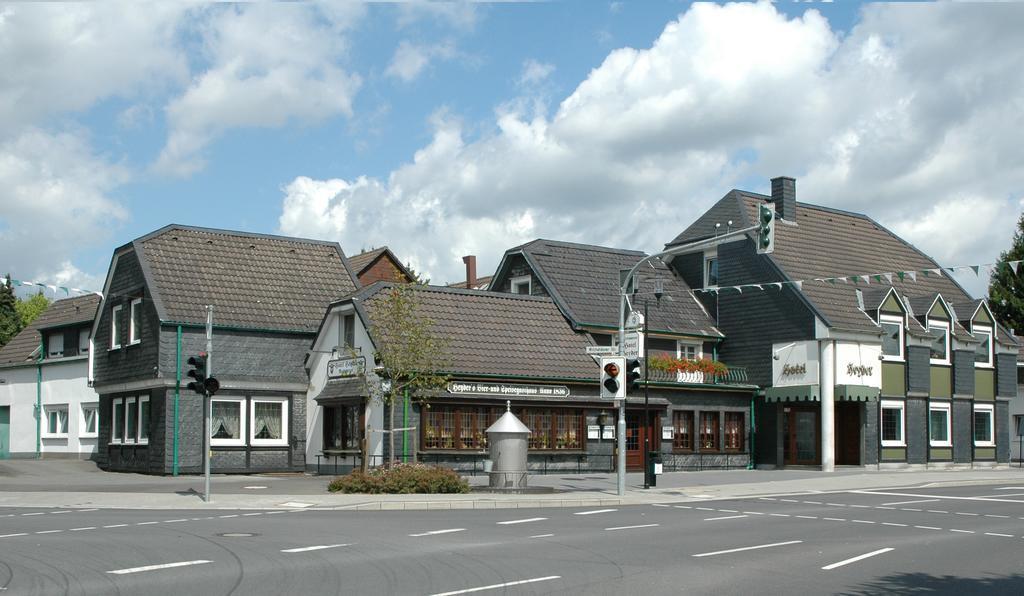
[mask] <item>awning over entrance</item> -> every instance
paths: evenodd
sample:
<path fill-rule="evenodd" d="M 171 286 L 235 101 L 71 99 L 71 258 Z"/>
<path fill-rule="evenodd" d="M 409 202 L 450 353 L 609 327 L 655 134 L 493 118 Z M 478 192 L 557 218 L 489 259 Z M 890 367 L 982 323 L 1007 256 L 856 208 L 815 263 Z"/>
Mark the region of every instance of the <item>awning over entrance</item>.
<path fill-rule="evenodd" d="M 323 390 L 313 399 L 320 405 L 344 404 L 350 404 L 359 403 L 367 393 L 366 389 L 362 380 L 358 378 L 346 378 L 346 379 L 327 381 Z"/>
<path fill-rule="evenodd" d="M 816 385 L 809 385 L 787 386 L 781 387 L 769 387 L 765 389 L 765 402 L 798 402 L 802 401 L 815 402 L 820 401 L 820 387 Z M 869 401 L 878 399 L 880 392 L 879 388 L 860 385 L 836 385 L 835 390 L 835 401 Z"/>

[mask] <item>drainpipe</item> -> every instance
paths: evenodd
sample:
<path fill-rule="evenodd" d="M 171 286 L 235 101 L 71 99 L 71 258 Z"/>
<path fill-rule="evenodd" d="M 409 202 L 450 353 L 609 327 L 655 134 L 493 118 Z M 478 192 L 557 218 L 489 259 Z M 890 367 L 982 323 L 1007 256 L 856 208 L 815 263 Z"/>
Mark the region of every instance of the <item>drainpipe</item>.
<path fill-rule="evenodd" d="M 403 462 L 408 463 L 408 436 L 409 400 L 408 391 L 407 387 L 404 391 L 403 412 L 403 430 L 403 442 Z"/>
<path fill-rule="evenodd" d="M 39 350 L 40 350 L 37 360 L 37 379 L 36 412 L 37 423 L 36 426 L 36 458 L 41 460 L 41 432 L 42 418 L 41 395 L 42 369 L 42 361 L 45 355 L 43 339 L 40 338 Z"/>
<path fill-rule="evenodd" d="M 179 472 L 179 405 L 181 374 L 181 356 L 182 326 L 178 324 L 176 339 L 176 381 L 173 406 L 173 420 L 172 475 L 177 476 Z"/>

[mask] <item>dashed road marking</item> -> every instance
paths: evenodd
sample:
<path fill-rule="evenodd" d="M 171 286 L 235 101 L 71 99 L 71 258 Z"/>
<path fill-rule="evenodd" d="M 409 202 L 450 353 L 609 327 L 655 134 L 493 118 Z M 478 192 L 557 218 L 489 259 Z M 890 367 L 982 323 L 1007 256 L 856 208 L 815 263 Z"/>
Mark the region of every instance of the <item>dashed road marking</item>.
<path fill-rule="evenodd" d="M 974 534 L 975 533 L 974 531 L 958 529 L 950 529 L 950 532 Z"/>
<path fill-rule="evenodd" d="M 211 563 L 214 561 L 206 560 L 195 560 L 193 561 L 187 561 L 155 565 L 151 565 L 124 569 L 108 571 L 107 573 L 121 575 L 173 568 Z"/>
<path fill-rule="evenodd" d="M 799 515 L 794 516 L 797 518 L 806 519 L 811 519 L 816 520 L 819 518 L 815 516 Z"/>
<path fill-rule="evenodd" d="M 145 525 L 151 525 L 161 523 L 158 521 L 149 521 L 145 522 L 139 522 L 135 524 L 140 526 Z"/>
<path fill-rule="evenodd" d="M 734 553 L 775 547 L 802 543 L 802 540 L 793 540 L 795 541 L 790 541 L 737 548 L 710 552 L 691 555 L 696 558 L 697 558 L 721 555 Z"/>
<path fill-rule="evenodd" d="M 87 527 L 72 528 L 68 531 L 76 532 L 78 531 L 93 530 L 97 528 L 94 526 L 91 526 Z"/>
<path fill-rule="evenodd" d="M 865 520 L 854 519 L 850 520 L 852 523 L 869 524 L 875 524 L 876 522 L 875 521 Z"/>
<path fill-rule="evenodd" d="M 465 528 L 454 528 L 452 529 L 448 529 L 431 531 L 420 533 L 413 534 L 409 534 L 410 537 L 418 537 L 438 535 L 445 534 L 453 533 L 465 531 Z"/>
<path fill-rule="evenodd" d="M 822 519 L 828 521 L 843 522 L 847 521 L 846 519 L 842 518 L 823 517 Z"/>
<path fill-rule="evenodd" d="M 769 513 L 769 516 L 776 517 L 789 517 L 791 516 L 787 514 L 773 513 Z"/>
<path fill-rule="evenodd" d="M 912 527 L 919 529 L 934 530 L 942 530 L 942 528 L 935 527 L 929 526 L 916 525 Z"/>
<path fill-rule="evenodd" d="M 904 501 L 883 503 L 882 505 L 890 506 L 897 505 L 915 504 L 919 503 L 932 502 L 938 502 L 940 499 L 918 499 L 916 500 Z"/>
<path fill-rule="evenodd" d="M 38 531 L 34 533 L 36 534 L 44 534 L 59 533 L 64 531 L 62 530 L 49 530 L 45 531 Z"/>
<path fill-rule="evenodd" d="M 597 510 L 593 510 L 580 512 L 575 512 L 574 515 L 591 515 L 604 513 L 613 512 L 617 511 L 617 509 L 601 509 Z"/>
<path fill-rule="evenodd" d="M 637 529 L 653 527 L 657 527 L 661 524 L 648 524 L 627 526 L 613 527 L 605 528 L 605 531 L 615 531 L 622 530 Z"/>
<path fill-rule="evenodd" d="M 712 521 L 729 520 L 734 519 L 745 518 L 749 515 L 731 515 L 729 516 L 725 516 L 709 518 L 706 518 L 702 521 Z"/>
<path fill-rule="evenodd" d="M 283 549 L 279 552 L 286 553 L 297 553 L 315 551 L 350 546 L 350 544 L 334 544 L 332 545 L 322 545 L 303 547 L 288 549 Z"/>
<path fill-rule="evenodd" d="M 108 529 L 124 527 L 126 527 L 130 524 L 115 524 L 111 525 L 107 525 L 103 526 L 103 528 Z"/>
<path fill-rule="evenodd" d="M 547 520 L 549 518 L 543 517 L 535 517 L 533 518 L 528 518 L 522 519 L 497 522 L 496 521 L 497 525 L 513 525 Z"/>
<path fill-rule="evenodd" d="M 562 576 L 547 576 L 543 577 L 502 583 L 466 589 L 435 594 L 431 596 L 453 596 L 475 592 L 493 590 L 507 587 L 560 579 Z"/>
<path fill-rule="evenodd" d="M 1013 535 L 1001 533 L 987 532 L 983 533 L 989 536 L 1004 537 L 1011 538 L 1014 536 Z"/>
<path fill-rule="evenodd" d="M 548 534 L 543 534 L 530 536 L 530 538 L 541 538 L 552 537 L 554 536 L 553 532 Z"/>
<path fill-rule="evenodd" d="M 0 535 L 0 538 L 6 538 L 24 536 L 28 534 L 26 533 L 12 533 L 10 534 Z"/>
<path fill-rule="evenodd" d="M 828 565 L 822 567 L 821 570 L 830 570 L 882 554 L 895 550 L 889 547 L 867 553 Z"/>
<path fill-rule="evenodd" d="M 907 527 L 907 524 L 888 522 L 881 522 L 881 526 L 882 525 L 897 527 Z"/>

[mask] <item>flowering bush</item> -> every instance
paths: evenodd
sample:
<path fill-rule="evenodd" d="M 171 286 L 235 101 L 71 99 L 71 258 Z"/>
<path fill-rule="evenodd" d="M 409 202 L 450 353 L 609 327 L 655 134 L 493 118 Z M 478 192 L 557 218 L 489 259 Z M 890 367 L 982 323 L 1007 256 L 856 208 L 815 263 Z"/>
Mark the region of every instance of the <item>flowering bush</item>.
<path fill-rule="evenodd" d="M 466 493 L 470 491 L 468 482 L 451 469 L 419 464 L 396 464 L 389 467 L 378 468 L 367 473 L 357 470 L 345 476 L 336 478 L 328 486 L 330 492 L 380 494 Z"/>
<path fill-rule="evenodd" d="M 673 373 L 702 373 L 712 376 L 725 376 L 728 372 L 728 367 L 724 364 L 720 362 L 707 359 L 699 359 L 691 360 L 683 358 L 677 358 L 666 355 L 655 355 L 650 357 L 649 365 L 651 370 Z"/>

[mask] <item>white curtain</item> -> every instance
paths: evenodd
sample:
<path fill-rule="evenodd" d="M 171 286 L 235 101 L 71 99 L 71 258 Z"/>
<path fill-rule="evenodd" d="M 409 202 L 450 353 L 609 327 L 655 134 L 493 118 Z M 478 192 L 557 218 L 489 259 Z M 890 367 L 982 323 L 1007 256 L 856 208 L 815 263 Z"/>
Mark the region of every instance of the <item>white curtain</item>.
<path fill-rule="evenodd" d="M 282 418 L 282 408 L 283 404 L 278 402 L 270 403 L 263 403 L 257 402 L 255 405 L 255 432 L 254 437 L 264 439 L 279 439 L 283 436 L 281 434 Z"/>
<path fill-rule="evenodd" d="M 215 438 L 227 438 L 236 439 L 240 438 L 239 434 L 240 414 L 241 407 L 239 403 L 235 402 L 219 402 L 215 401 L 212 403 L 211 424 L 211 436 Z"/>

